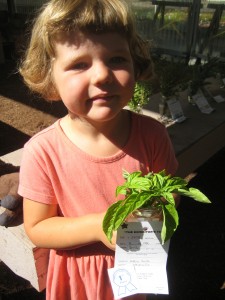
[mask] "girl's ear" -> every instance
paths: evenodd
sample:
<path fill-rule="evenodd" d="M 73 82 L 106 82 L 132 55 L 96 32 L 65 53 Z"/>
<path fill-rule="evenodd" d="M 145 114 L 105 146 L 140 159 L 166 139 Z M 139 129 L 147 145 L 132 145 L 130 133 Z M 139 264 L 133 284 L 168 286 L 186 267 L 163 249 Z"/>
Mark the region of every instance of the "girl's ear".
<path fill-rule="evenodd" d="M 48 90 L 48 92 L 46 96 L 47 100 L 53 101 L 57 101 L 61 100 L 61 98 L 54 85 L 52 83 L 52 87 Z"/>
<path fill-rule="evenodd" d="M 51 66 L 49 71 L 48 78 L 47 80 L 49 81 L 48 86 L 47 84 L 48 90 L 46 92 L 46 98 L 51 101 L 56 101 L 61 100 L 61 98 L 57 90 L 53 74 L 53 65 L 54 59 L 52 59 L 51 64 Z"/>

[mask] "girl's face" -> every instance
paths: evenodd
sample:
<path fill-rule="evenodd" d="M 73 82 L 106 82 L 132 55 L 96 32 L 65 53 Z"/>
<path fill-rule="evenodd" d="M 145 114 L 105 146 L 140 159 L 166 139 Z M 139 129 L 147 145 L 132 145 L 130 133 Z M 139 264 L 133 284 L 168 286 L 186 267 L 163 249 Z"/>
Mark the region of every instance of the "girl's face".
<path fill-rule="evenodd" d="M 53 77 L 56 89 L 72 117 L 77 117 L 94 122 L 102 122 L 113 119 L 129 101 L 132 97 L 135 83 L 134 74 L 134 68 L 128 44 L 125 38 L 117 33 L 108 33 L 96 34 L 76 32 L 71 34 L 64 39 L 58 40 L 55 45 L 56 56 L 53 61 Z"/>

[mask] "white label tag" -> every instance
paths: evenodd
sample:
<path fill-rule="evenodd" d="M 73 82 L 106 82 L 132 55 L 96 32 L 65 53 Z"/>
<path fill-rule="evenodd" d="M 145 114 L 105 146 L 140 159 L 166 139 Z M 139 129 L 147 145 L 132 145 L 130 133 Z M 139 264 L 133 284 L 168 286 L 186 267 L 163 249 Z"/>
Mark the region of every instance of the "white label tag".
<path fill-rule="evenodd" d="M 108 268 L 108 272 L 113 291 L 113 292 L 115 299 L 119 299 L 125 297 L 135 294 L 140 293 L 139 288 L 139 284 L 136 272 L 134 267 L 132 264 L 128 264 L 121 267 L 116 267 L 109 269 Z"/>
<path fill-rule="evenodd" d="M 194 101 L 202 113 L 209 114 L 215 110 L 209 105 L 209 104 L 207 100 L 202 93 L 197 93 L 197 94 L 193 96 Z"/>
<path fill-rule="evenodd" d="M 118 283 L 120 278 L 124 286 L 126 282 L 119 277 L 116 287 L 115 276 L 112 275 L 119 274 L 121 273 L 114 273 L 118 270 L 124 270 L 124 275 L 127 270 L 127 266 L 133 266 L 133 273 L 135 273 L 134 277 L 131 276 L 133 286 L 125 289 L 124 293 L 141 293 L 168 294 L 168 285 L 166 268 L 169 245 L 169 240 L 163 246 L 161 243 L 161 238 L 162 222 L 156 221 L 143 221 L 141 222 L 129 222 L 123 225 L 118 229 L 117 236 L 117 241 L 115 257 L 115 267 L 112 272 L 111 277 L 111 284 L 116 293 L 118 293 Z"/>
<path fill-rule="evenodd" d="M 213 97 L 216 102 L 219 103 L 225 102 L 225 99 L 220 95 L 215 96 Z"/>
<path fill-rule="evenodd" d="M 180 102 L 181 101 L 179 101 L 175 98 L 171 98 L 171 99 L 167 101 L 168 106 L 173 120 L 175 120 L 177 122 L 181 122 L 185 120 L 186 119 L 183 112 Z"/>

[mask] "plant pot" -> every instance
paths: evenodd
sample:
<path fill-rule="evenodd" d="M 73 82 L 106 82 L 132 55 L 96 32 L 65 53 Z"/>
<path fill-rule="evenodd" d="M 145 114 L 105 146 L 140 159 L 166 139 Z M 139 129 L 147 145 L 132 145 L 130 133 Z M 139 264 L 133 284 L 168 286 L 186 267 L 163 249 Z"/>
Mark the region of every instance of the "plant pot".
<path fill-rule="evenodd" d="M 159 104 L 159 113 L 161 117 L 164 117 L 171 118 L 171 116 L 169 108 L 167 102 L 170 98 L 171 97 L 167 97 L 163 95 L 161 97 L 161 102 Z"/>
<path fill-rule="evenodd" d="M 141 208 L 137 210 L 136 210 L 132 213 L 132 217 L 138 221 L 144 220 L 153 221 L 160 221 L 162 218 L 162 211 L 161 207 L 151 207 L 149 208 Z"/>

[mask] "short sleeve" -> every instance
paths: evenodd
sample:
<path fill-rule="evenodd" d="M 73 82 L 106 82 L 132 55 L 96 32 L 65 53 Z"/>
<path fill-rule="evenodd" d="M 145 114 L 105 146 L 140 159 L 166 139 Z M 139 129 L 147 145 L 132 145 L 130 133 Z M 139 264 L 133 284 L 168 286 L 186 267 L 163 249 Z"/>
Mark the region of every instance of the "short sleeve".
<path fill-rule="evenodd" d="M 25 145 L 23 152 L 22 161 L 20 171 L 20 176 L 18 192 L 22 197 L 47 204 L 57 204 L 55 197 L 50 178 L 48 175 L 48 171 L 49 167 L 47 163 L 47 159 L 43 156 L 43 158 L 40 153 L 33 148 Z"/>
<path fill-rule="evenodd" d="M 165 170 L 167 174 L 175 175 L 178 167 L 178 163 L 175 155 L 173 146 L 171 141 L 166 127 L 161 123 L 157 120 L 145 115 L 141 115 L 133 114 L 134 122 L 134 131 L 133 135 L 132 144 L 133 151 L 135 156 L 138 156 L 139 160 L 143 162 L 148 168 L 148 172 L 153 171 L 151 172 L 157 173 L 163 170 Z"/>
<path fill-rule="evenodd" d="M 178 163 L 174 152 L 173 146 L 168 133 L 167 129 L 163 126 L 161 126 L 161 131 L 158 138 L 157 139 L 157 147 L 155 147 L 153 162 L 154 160 L 154 172 L 158 172 L 165 169 L 166 173 L 171 175 L 175 175 L 176 172 L 178 167 Z"/>

